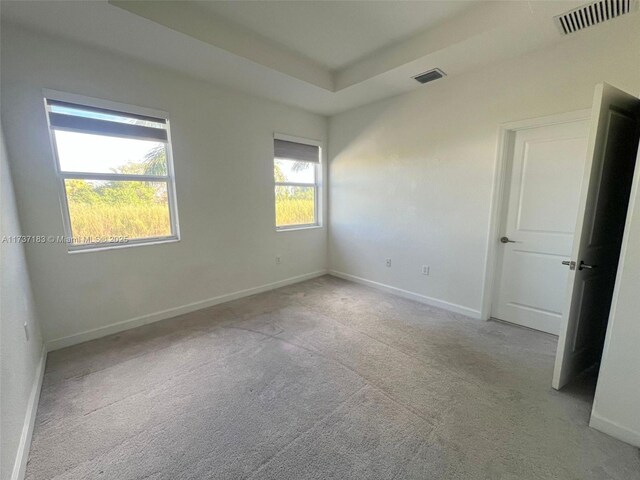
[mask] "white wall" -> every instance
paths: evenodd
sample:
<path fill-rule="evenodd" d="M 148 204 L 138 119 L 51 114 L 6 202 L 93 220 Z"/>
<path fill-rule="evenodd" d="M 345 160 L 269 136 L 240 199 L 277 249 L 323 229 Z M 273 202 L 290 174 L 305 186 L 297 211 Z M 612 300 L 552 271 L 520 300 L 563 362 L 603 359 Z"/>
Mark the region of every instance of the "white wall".
<path fill-rule="evenodd" d="M 640 347 L 640 259 L 640 157 L 637 164 L 625 233 L 612 308 L 593 407 L 591 421 L 592 426 L 640 448 Z"/>
<path fill-rule="evenodd" d="M 330 118 L 330 224 L 329 237 L 330 269 L 428 297 L 434 302 L 476 316 L 480 316 L 489 229 L 498 127 L 502 123 L 590 107 L 595 84 L 604 81 L 635 93 L 640 90 L 640 14 L 635 14 L 569 37 L 551 49 L 539 51 L 467 74 L 438 80 L 410 93 L 343 113 Z M 422 264 L 430 265 L 430 276 L 421 275 Z M 392 268 L 385 267 L 385 258 L 392 258 Z"/>
<path fill-rule="evenodd" d="M 250 96 L 238 94 L 188 77 L 94 49 L 29 32 L 11 25 L 2 25 L 2 110 L 7 144 L 14 173 L 16 194 L 25 234 L 63 235 L 63 226 L 41 89 L 48 88 L 166 111 L 170 113 L 181 235 L 181 242 L 152 246 L 142 246 L 99 252 L 68 254 L 65 245 L 28 245 L 27 252 L 35 298 L 40 311 L 48 313 L 43 322 L 44 338 L 58 346 L 106 333 L 125 327 L 104 328 L 137 317 L 136 323 L 158 318 L 152 314 L 326 269 L 326 228 L 279 233 L 274 230 L 273 150 L 272 139 L 275 132 L 325 141 L 326 137 L 326 118 Z M 275 255 L 282 255 L 282 265 L 275 265 Z M 171 310 L 163 315 L 170 316 L 181 310 Z M 94 328 L 99 331 L 77 336 Z"/>
<path fill-rule="evenodd" d="M 23 244 L 0 241 L 0 433 L 0 479 L 18 478 L 22 460 L 26 461 L 26 455 L 20 455 L 20 448 L 28 448 L 31 430 L 23 428 L 32 424 L 36 396 L 39 391 L 40 374 L 43 367 L 43 342 L 34 305 L 25 258 Z M 2 205 L 0 223 L 0 239 L 21 234 L 14 194 L 2 131 L 0 129 L 0 205 Z M 23 326 L 25 322 L 30 336 L 27 340 Z M 12 471 L 16 476 L 12 478 Z"/>
<path fill-rule="evenodd" d="M 230 91 L 125 58 L 4 25 L 2 29 L 2 112 L 24 234 L 64 234 L 40 89 L 49 88 L 169 111 L 171 116 L 182 240 L 178 243 L 69 255 L 64 245 L 28 245 L 26 251 L 38 311 L 45 312 L 43 335 L 58 345 L 115 330 L 108 327 L 134 318 L 153 319 L 153 314 L 267 284 L 321 271 L 326 267 L 326 229 L 279 233 L 273 230 L 272 132 L 326 140 L 326 122 L 323 117 Z M 330 120 L 331 192 L 330 266 L 333 270 L 379 282 L 428 297 L 473 315 L 480 314 L 498 127 L 500 123 L 589 107 L 595 83 L 606 81 L 634 93 L 640 91 L 639 49 L 630 47 L 640 42 L 640 15 L 634 15 L 566 39 L 561 45 L 458 77 L 450 77 L 428 85 L 415 92 L 340 114 Z M 2 247 L 3 298 L 24 303 L 2 305 L 2 477 L 24 419 L 24 400 L 30 394 L 40 354 L 38 330 L 19 247 Z M 640 400 L 631 368 L 638 343 L 636 281 L 620 289 L 614 328 L 609 339 L 594 413 L 639 431 L 633 408 Z M 640 263 L 640 248 L 630 247 L 625 254 L 623 276 L 636 279 Z M 32 323 L 32 341 L 19 343 L 23 318 Z M 14 202 L 5 200 L 5 160 L 3 155 L 3 210 Z M 4 373 L 8 364 L 24 366 L 24 372 Z M 640 218 L 635 218 L 632 239 L 640 235 Z M 420 274 L 421 264 L 431 265 L 431 276 Z M 275 266 L 274 255 L 282 255 L 283 264 Z M 384 267 L 384 258 L 392 258 L 392 268 Z M 19 381 L 19 388 L 10 388 L 4 383 Z"/>

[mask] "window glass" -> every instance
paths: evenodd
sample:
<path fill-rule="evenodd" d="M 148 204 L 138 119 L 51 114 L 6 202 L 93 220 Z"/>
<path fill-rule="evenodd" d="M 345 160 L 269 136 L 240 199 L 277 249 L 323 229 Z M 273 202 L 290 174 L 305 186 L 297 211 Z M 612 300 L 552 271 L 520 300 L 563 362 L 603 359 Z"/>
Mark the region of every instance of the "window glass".
<path fill-rule="evenodd" d="M 320 149 L 317 145 L 276 138 L 274 142 L 274 172 L 275 194 L 275 223 L 277 229 L 286 229 L 296 227 L 315 226 L 319 224 L 318 218 L 319 192 L 318 176 L 320 171 Z"/>
<path fill-rule="evenodd" d="M 163 182 L 125 181 L 107 181 L 76 179 L 65 179 L 65 188 L 71 223 L 71 233 L 76 245 L 117 241 L 114 237 L 121 237 L 132 239 L 165 237 L 171 235 L 171 226 L 167 190 L 167 184 Z"/>
<path fill-rule="evenodd" d="M 275 189 L 276 201 L 276 225 L 280 227 L 284 226 L 301 225 L 309 225 L 315 223 L 315 199 L 316 191 L 315 187 L 276 185 Z"/>
<path fill-rule="evenodd" d="M 316 164 L 308 162 L 280 159 L 276 158 L 274 162 L 274 176 L 276 182 L 306 183 L 311 184 L 315 183 Z"/>
<path fill-rule="evenodd" d="M 166 150 L 166 143 L 146 140 L 55 130 L 54 132 L 61 171 L 73 172 L 114 173 L 150 175 L 167 175 Z"/>
<path fill-rule="evenodd" d="M 47 99 L 47 111 L 54 142 L 62 193 L 64 197 L 65 233 L 71 240 L 69 249 L 127 243 L 138 243 L 163 239 L 177 239 L 175 188 L 171 165 L 168 119 L 151 117 L 145 114 L 127 113 L 62 101 Z"/>

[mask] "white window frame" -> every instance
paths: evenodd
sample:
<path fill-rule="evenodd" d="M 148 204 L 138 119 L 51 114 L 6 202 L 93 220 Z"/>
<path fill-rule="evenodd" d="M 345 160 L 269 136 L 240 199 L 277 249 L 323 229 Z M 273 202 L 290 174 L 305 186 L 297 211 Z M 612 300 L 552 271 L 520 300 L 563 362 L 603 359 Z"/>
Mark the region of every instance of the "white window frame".
<path fill-rule="evenodd" d="M 274 183 L 274 222 L 276 231 L 279 232 L 301 230 L 318 228 L 322 227 L 322 213 L 321 208 L 322 204 L 321 200 L 322 192 L 322 155 L 323 147 L 322 142 L 315 140 L 283 134 L 278 133 L 274 133 L 273 140 L 280 140 L 315 146 L 319 147 L 319 158 L 317 163 L 312 167 L 315 169 L 314 184 L 297 182 L 276 182 L 275 177 L 273 172 L 276 158 L 274 153 L 272 160 L 271 173 Z M 314 222 L 307 224 L 297 224 L 282 226 L 277 226 L 276 209 L 277 198 L 275 196 L 275 186 L 314 187 Z"/>
<path fill-rule="evenodd" d="M 73 235 L 65 185 L 65 179 L 75 179 L 117 181 L 133 181 L 166 182 L 171 232 L 169 236 L 136 238 L 130 239 L 125 243 L 108 242 L 79 244 L 75 243 L 67 243 L 68 253 L 107 250 L 145 245 L 150 245 L 173 242 L 178 242 L 180 238 L 173 159 L 169 114 L 163 111 L 141 107 L 95 98 L 48 89 L 42 89 L 43 101 L 54 161 L 54 166 L 57 179 L 65 238 L 72 239 Z M 51 125 L 47 105 L 47 99 L 78 104 L 80 106 L 108 109 L 127 114 L 141 115 L 165 119 L 167 133 L 166 150 L 167 175 L 162 176 L 154 175 L 71 172 L 61 170 L 54 130 Z"/>

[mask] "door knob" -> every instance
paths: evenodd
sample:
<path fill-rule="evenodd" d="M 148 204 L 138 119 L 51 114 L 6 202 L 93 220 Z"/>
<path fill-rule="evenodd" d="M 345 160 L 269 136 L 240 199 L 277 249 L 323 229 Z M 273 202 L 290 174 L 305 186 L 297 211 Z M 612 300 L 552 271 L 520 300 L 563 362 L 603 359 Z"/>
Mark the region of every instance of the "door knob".
<path fill-rule="evenodd" d="M 509 239 L 508 237 L 504 236 L 500 238 L 500 242 L 505 244 L 508 243 L 517 243 L 514 241 Z"/>
<path fill-rule="evenodd" d="M 593 269 L 597 267 L 596 265 L 589 265 L 584 263 L 584 261 L 581 261 L 579 266 L 578 268 L 579 270 L 588 269 Z"/>

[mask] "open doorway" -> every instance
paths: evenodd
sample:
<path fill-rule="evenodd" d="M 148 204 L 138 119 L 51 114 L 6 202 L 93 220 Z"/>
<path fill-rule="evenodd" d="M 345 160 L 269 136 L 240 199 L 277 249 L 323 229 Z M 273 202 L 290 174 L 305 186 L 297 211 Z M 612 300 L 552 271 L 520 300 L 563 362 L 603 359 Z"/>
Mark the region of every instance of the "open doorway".
<path fill-rule="evenodd" d="M 558 390 L 585 373 L 596 383 L 611 308 L 637 155 L 640 135 L 640 99 L 606 84 L 597 85 L 594 98 L 587 154 L 571 258 L 565 263 L 569 270 L 565 301 L 552 386 Z"/>
<path fill-rule="evenodd" d="M 492 230 L 493 237 L 489 250 L 483 317 L 497 319 L 558 335 L 558 348 L 552 384 L 557 390 L 574 381 L 572 390 L 593 398 L 612 301 L 640 136 L 640 99 L 606 84 L 597 85 L 592 109 L 502 125 Z M 543 176 L 536 180 L 537 170 Z"/>

